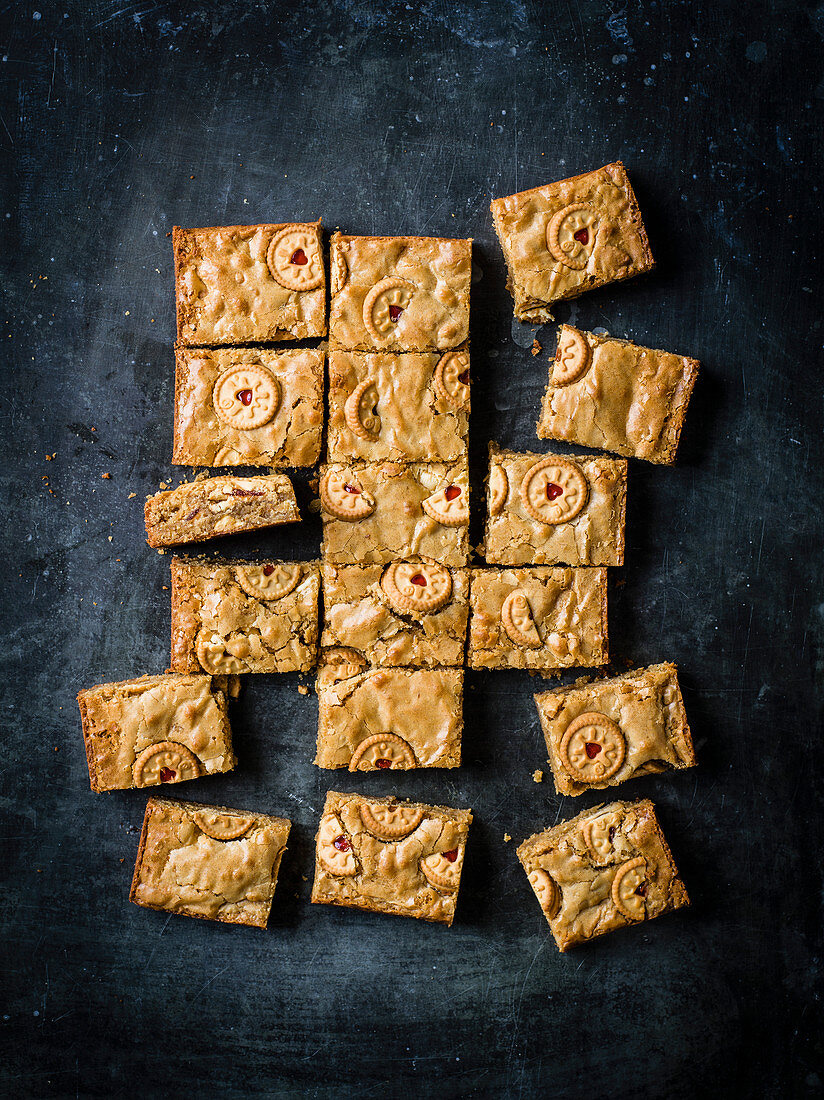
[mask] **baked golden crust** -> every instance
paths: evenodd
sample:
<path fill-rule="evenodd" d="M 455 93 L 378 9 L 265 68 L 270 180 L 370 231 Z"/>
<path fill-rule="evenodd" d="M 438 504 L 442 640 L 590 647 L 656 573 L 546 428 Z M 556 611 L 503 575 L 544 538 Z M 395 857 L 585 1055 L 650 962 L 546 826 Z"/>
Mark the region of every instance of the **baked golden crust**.
<path fill-rule="evenodd" d="M 607 604 L 607 571 L 603 568 L 557 568 L 538 566 L 530 568 L 470 570 L 470 615 L 467 660 L 469 668 L 526 668 L 547 674 L 570 667 L 598 667 L 608 661 Z M 520 599 L 515 609 L 523 622 L 511 622 L 512 600 L 516 595 Z"/>
<path fill-rule="evenodd" d="M 187 345 L 232 345 L 293 339 L 319 338 L 326 334 L 324 273 L 319 221 L 314 223 L 270 224 L 200 228 L 173 227 L 173 242 L 175 266 L 178 341 Z M 273 274 L 269 254 L 270 246 L 290 226 L 306 234 L 304 255 L 316 278 L 308 281 L 317 284 L 303 290 L 287 286 Z"/>
<path fill-rule="evenodd" d="M 560 951 L 627 925 L 647 920 L 689 905 L 689 898 L 662 832 L 651 800 L 617 802 L 587 810 L 570 820 L 528 838 L 517 848 L 517 855 L 529 878 Z M 547 890 L 545 875 L 553 887 Z"/>
<path fill-rule="evenodd" d="M 291 826 L 289 820 L 258 813 L 150 797 L 146 808 L 129 900 L 143 907 L 205 919 L 265 928 L 268 920 L 280 864 Z M 210 828 L 207 821 L 223 825 L 220 829 Z"/>
<path fill-rule="evenodd" d="M 318 562 L 287 563 L 300 566 L 301 577 L 293 586 L 284 585 L 282 597 L 272 599 L 267 592 L 252 596 L 241 572 L 256 563 L 240 561 L 173 557 L 171 565 L 171 667 L 178 671 L 207 671 L 217 674 L 305 671 L 314 666 L 317 654 L 320 571 Z"/>
<path fill-rule="evenodd" d="M 139 765 L 140 758 L 157 746 L 170 746 L 183 761 L 191 756 L 197 761 L 197 768 L 166 766 L 161 782 L 179 782 L 199 774 L 209 775 L 232 770 L 237 762 L 233 752 L 226 696 L 211 677 L 202 674 L 146 676 L 118 683 L 100 684 L 81 691 L 78 696 L 91 788 L 97 792 L 151 785 L 159 780 Z"/>
<path fill-rule="evenodd" d="M 585 339 L 592 353 L 587 369 L 571 382 L 559 385 L 553 383 L 551 366 L 549 384 L 544 394 L 537 432 L 539 438 L 556 439 L 599 448 L 661 464 L 674 463 L 687 408 L 700 366 L 697 360 L 658 350 L 646 348 L 605 335 L 583 332 L 564 325 L 559 329 L 559 346 L 573 332 Z"/>
<path fill-rule="evenodd" d="M 456 348 L 468 339 L 469 293 L 471 278 L 471 241 L 420 237 L 357 237 L 334 233 L 330 241 L 331 289 L 330 320 L 330 343 L 337 348 L 352 350 L 420 351 Z"/>
<path fill-rule="evenodd" d="M 458 768 L 461 758 L 463 668 L 416 670 L 401 668 L 373 668 L 345 677 L 333 666 L 320 668 L 318 675 L 319 725 L 315 765 L 331 769 L 347 767 L 351 770 L 406 770 L 417 767 Z M 364 742 L 387 733 L 401 739 L 410 751 L 387 751 L 367 760 L 360 754 Z"/>
<path fill-rule="evenodd" d="M 598 456 L 578 455 L 557 456 L 558 461 L 573 463 L 586 479 L 588 489 L 583 507 L 568 522 L 554 523 L 540 522 L 525 506 L 522 490 L 531 471 L 552 457 L 533 453 L 520 453 L 499 449 L 495 443 L 490 443 L 487 481 L 487 512 L 483 553 L 488 563 L 499 565 L 526 565 L 617 566 L 623 564 L 627 474 L 627 461 Z"/>
<path fill-rule="evenodd" d="M 695 757 L 690 731 L 674 663 L 662 663 L 605 680 L 577 683 L 571 686 L 536 695 L 535 699 L 557 791 L 561 794 L 576 796 L 587 790 L 616 786 L 634 777 L 695 766 Z M 571 727 L 585 715 L 602 715 L 616 724 L 627 749 L 621 765 L 611 775 L 582 782 L 569 765 L 564 743 Z"/>
<path fill-rule="evenodd" d="M 296 467 L 315 465 L 319 458 L 323 423 L 323 375 L 325 354 L 323 349 L 303 348 L 278 351 L 263 348 L 197 349 L 178 346 L 176 350 L 176 370 L 173 463 L 178 465 Z M 262 410 L 251 427 L 235 423 L 231 411 L 227 417 L 218 406 L 218 399 L 228 387 L 230 398 L 238 396 L 252 406 L 253 394 L 249 384 L 254 382 L 256 372 L 264 381 L 273 380 L 278 391 L 277 399 L 266 409 L 267 390 L 260 403 Z"/>
<path fill-rule="evenodd" d="M 327 796 L 316 840 L 316 867 L 311 899 L 313 903 L 338 905 L 367 911 L 406 916 L 451 925 L 454 918 L 461 872 L 472 813 L 468 810 L 403 802 L 391 798 L 367 797 L 330 791 Z M 403 828 L 370 830 L 393 814 L 398 817 L 395 807 L 410 814 L 411 832 Z M 336 857 L 335 852 L 342 852 L 347 857 L 345 861 Z M 323 855 L 328 851 L 332 858 L 332 866 Z M 368 812 L 362 817 L 361 808 L 366 807 Z"/>
<path fill-rule="evenodd" d="M 523 321 L 542 323 L 552 319 L 551 304 L 576 297 L 592 289 L 651 270 L 655 265 L 635 196 L 622 162 L 618 161 L 588 173 L 494 200 L 491 204 L 494 225 L 505 256 L 508 272 L 508 286 L 514 298 L 516 318 Z M 565 242 L 563 238 L 565 223 L 570 231 Z"/>

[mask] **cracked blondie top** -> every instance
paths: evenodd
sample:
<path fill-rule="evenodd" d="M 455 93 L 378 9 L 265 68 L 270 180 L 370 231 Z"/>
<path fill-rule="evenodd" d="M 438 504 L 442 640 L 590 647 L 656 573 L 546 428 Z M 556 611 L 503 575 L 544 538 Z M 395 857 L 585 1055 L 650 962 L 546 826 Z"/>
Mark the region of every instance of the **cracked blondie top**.
<path fill-rule="evenodd" d="M 696 764 L 692 740 L 674 663 L 663 663 L 602 681 L 584 682 L 537 695 L 535 699 L 557 791 L 561 794 L 576 796 L 589 789 L 601 789 L 618 785 L 631 778 L 688 768 Z"/>
<path fill-rule="evenodd" d="M 316 856 L 312 903 L 341 905 L 369 911 L 413 917 L 452 925 L 455 911 L 469 827 L 472 820 L 472 811 L 398 801 L 392 798 L 366 797 L 329 791 L 316 838 Z"/>
<path fill-rule="evenodd" d="M 129 900 L 144 907 L 206 919 L 265 928 L 269 917 L 280 864 L 291 826 L 289 820 L 259 813 L 151 797 L 147 804 Z"/>
<path fill-rule="evenodd" d="M 465 459 L 467 450 L 468 417 L 470 401 L 468 348 L 442 353 L 331 352 L 329 356 L 329 396 L 328 454 L 330 461 L 424 461 Z"/>
<path fill-rule="evenodd" d="M 332 564 L 379 564 L 419 556 L 433 559 L 448 567 L 465 566 L 468 559 L 469 486 L 467 462 L 403 464 L 384 462 L 364 465 L 332 464 L 322 467 L 319 489 L 324 536 L 322 553 L 324 560 Z"/>
<path fill-rule="evenodd" d="M 321 337 L 326 334 L 325 307 L 325 279 L 319 221 L 312 223 L 269 224 L 204 228 L 173 228 L 178 340 L 185 345 L 228 345 Z"/>
<path fill-rule="evenodd" d="M 469 296 L 471 277 L 471 240 L 412 237 L 356 237 L 334 233 L 330 245 L 330 342 L 339 348 L 353 350 L 383 349 L 397 351 L 447 350 L 463 344 L 469 336 Z"/>
<path fill-rule="evenodd" d="M 637 202 L 622 162 L 615 162 L 595 171 L 495 200 L 491 204 L 494 226 L 505 256 L 508 272 L 508 287 L 514 298 L 515 316 L 520 320 L 541 324 L 552 319 L 551 304 L 577 297 L 586 291 L 651 270 L 654 262 Z"/>
<path fill-rule="evenodd" d="M 617 802 L 587 810 L 572 819 L 526 839 L 516 850 L 561 952 L 590 939 L 689 905 L 689 898 L 657 820 L 652 801 L 644 800 L 636 802 Z"/>
<path fill-rule="evenodd" d="M 584 455 L 544 455 L 503 450 L 490 442 L 484 556 L 489 563 L 503 565 L 539 564 L 544 565 L 565 564 L 575 566 L 615 566 L 623 564 L 627 471 L 627 461 Z"/>
<path fill-rule="evenodd" d="M 630 342 L 579 330 L 571 326 L 561 325 L 555 359 L 550 365 L 549 382 L 543 398 L 537 433 L 540 438 L 562 440 L 663 464 L 674 463 L 687 408 L 699 369 L 698 360 L 662 351 L 641 347 Z"/>
<path fill-rule="evenodd" d="M 315 764 L 323 768 L 347 768 L 351 771 L 404 770 L 425 767 L 459 767 L 461 755 L 463 672 L 461 668 L 424 670 L 392 668 L 370 668 L 354 651 L 333 649 L 323 655 L 318 675 L 319 723 Z"/>
<path fill-rule="evenodd" d="M 78 695 L 91 789 L 101 791 L 174 783 L 231 770 L 236 764 L 228 719 L 226 694 L 207 675 L 160 675 L 143 677 L 117 683 L 101 684 L 81 691 Z"/>
<path fill-rule="evenodd" d="M 300 521 L 300 517 L 291 480 L 284 473 L 266 476 L 242 477 L 223 475 L 184 483 L 172 490 L 162 491 L 147 498 L 144 510 L 147 542 L 150 547 L 173 546 Z"/>
<path fill-rule="evenodd" d="M 218 675 L 226 674 L 306 671 L 316 664 L 320 575 L 318 562 L 245 561 L 174 557 L 171 564 L 171 667 L 177 671 L 204 671 Z"/>
<path fill-rule="evenodd" d="M 342 646 L 354 649 L 375 666 L 459 666 L 463 664 L 469 606 L 469 577 L 466 569 L 451 569 L 431 560 L 416 559 L 387 565 L 349 566 L 322 565 L 324 614 L 321 646 L 326 647 Z"/>
<path fill-rule="evenodd" d="M 573 569 L 569 568 L 535 567 L 512 569 L 470 569 L 470 616 L 467 660 L 470 668 L 526 668 L 541 672 L 554 671 L 569 667 L 597 667 L 608 661 L 607 608 L 607 570 L 602 568 Z"/>
<path fill-rule="evenodd" d="M 278 351 L 251 348 L 223 349 L 194 349 L 178 346 L 176 353 L 176 371 L 173 463 L 180 465 L 296 467 L 313 465 L 319 460 L 323 420 L 323 392 L 324 350 L 305 348 Z"/>

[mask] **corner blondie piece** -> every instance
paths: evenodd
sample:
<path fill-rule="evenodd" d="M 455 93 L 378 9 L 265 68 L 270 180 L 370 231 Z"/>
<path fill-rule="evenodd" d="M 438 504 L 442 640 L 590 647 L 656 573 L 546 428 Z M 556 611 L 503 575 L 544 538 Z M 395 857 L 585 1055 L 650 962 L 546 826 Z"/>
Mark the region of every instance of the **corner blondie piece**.
<path fill-rule="evenodd" d="M 416 670 L 395 668 L 371 669 L 352 650 L 334 649 L 324 654 L 318 676 L 319 724 L 315 765 L 327 769 L 348 768 L 351 772 L 394 769 L 405 770 L 426 767 L 454 768 L 459 766 L 461 757 L 463 669 Z"/>
<path fill-rule="evenodd" d="M 627 469 L 627 461 L 583 455 L 544 455 L 501 450 L 492 442 L 489 447 L 489 471 L 487 479 L 487 514 L 483 555 L 489 563 L 501 565 L 543 565 L 566 564 L 574 566 L 617 566 L 623 564 Z"/>
<path fill-rule="evenodd" d="M 319 222 L 173 229 L 178 340 L 185 345 L 228 345 L 321 337 L 326 334 L 325 305 L 325 278 Z"/>
<path fill-rule="evenodd" d="M 173 463 L 180 465 L 296 467 L 313 465 L 319 460 L 323 420 L 323 388 L 324 352 L 320 349 L 303 348 L 278 351 L 251 348 L 221 349 L 193 349 L 180 346 L 176 349 L 176 372 Z"/>
<path fill-rule="evenodd" d="M 470 569 L 470 612 L 468 662 L 469 668 L 525 668 L 544 673 L 570 667 L 598 667 L 608 662 L 607 605 L 607 570 L 602 568 L 574 569 L 568 568 L 535 567 L 516 569 Z"/>
<path fill-rule="evenodd" d="M 656 817 L 653 802 L 646 800 L 635 802 L 616 802 L 587 810 L 572 819 L 526 839 L 516 851 L 541 906 L 560 951 L 612 931 L 689 905 L 689 898 Z"/>
<path fill-rule="evenodd" d="M 631 778 L 695 766 L 695 757 L 675 664 L 663 663 L 606 680 L 590 682 L 581 681 L 571 686 L 536 695 L 535 700 L 558 793 L 575 797 L 589 789 L 601 789 L 618 785 Z"/>
<path fill-rule="evenodd" d="M 167 547 L 299 521 L 300 517 L 291 480 L 282 473 L 267 476 L 241 477 L 226 475 L 184 483 L 174 489 L 160 492 L 147 498 L 144 510 L 147 542 L 152 547 Z"/>
<path fill-rule="evenodd" d="M 227 710 L 227 698 L 208 675 L 160 675 L 142 677 L 117 683 L 101 684 L 81 691 L 78 695 L 91 789 L 98 792 L 180 782 L 206 775 L 230 771 L 236 765 Z"/>
<path fill-rule="evenodd" d="M 356 237 L 334 233 L 331 238 L 330 255 L 331 304 L 329 325 L 331 342 L 339 348 L 351 350 L 385 349 L 396 351 L 446 350 L 463 344 L 469 336 L 469 299 L 471 276 L 471 240 L 463 240 L 417 237 Z"/>
<path fill-rule="evenodd" d="M 392 798 L 371 798 L 329 791 L 316 838 L 316 860 L 312 902 L 417 918 L 451 925 L 454 917 L 469 826 L 472 820 L 472 811 L 398 801 Z"/>
<path fill-rule="evenodd" d="M 147 804 L 129 900 L 143 907 L 194 917 L 265 928 L 269 917 L 280 864 L 291 826 L 290 820 L 258 813 L 150 797 Z"/>
<path fill-rule="evenodd" d="M 468 416 L 470 402 L 468 349 L 443 353 L 409 353 L 399 354 L 332 351 L 329 356 L 329 407 L 328 454 L 330 461 L 421 461 L 465 459 L 467 451 Z"/>
<path fill-rule="evenodd" d="M 536 432 L 540 438 L 563 440 L 661 464 L 674 463 L 687 408 L 699 369 L 699 361 L 671 353 L 641 347 L 626 341 L 582 331 L 563 324 L 559 331 L 556 356 L 550 367 L 549 383 L 544 395 Z"/>
<path fill-rule="evenodd" d="M 206 671 L 212 674 L 258 673 L 306 671 L 316 664 L 320 575 L 318 562 L 232 561 L 174 557 L 171 564 L 171 668 L 177 671 Z"/>
<path fill-rule="evenodd" d="M 331 564 L 379 564 L 418 556 L 434 559 L 448 567 L 465 566 L 468 560 L 469 483 L 466 463 L 401 464 L 384 462 L 359 466 L 332 464 L 322 467 L 319 487 L 324 534 L 322 556 Z"/>
<path fill-rule="evenodd" d="M 337 566 L 323 563 L 324 622 L 321 640 L 322 647 L 344 646 L 358 651 L 372 664 L 378 666 L 459 666 L 463 664 L 469 607 L 469 577 L 466 569 L 451 569 L 429 560 L 414 560 L 374 566 Z"/>
<path fill-rule="evenodd" d="M 541 323 L 552 320 L 551 306 L 557 302 L 574 298 L 588 291 L 653 269 L 654 262 L 636 199 L 622 162 L 616 162 L 594 171 L 492 201 L 491 206 L 495 229 L 506 259 L 509 289 L 514 299 L 515 316 L 522 321 Z"/>

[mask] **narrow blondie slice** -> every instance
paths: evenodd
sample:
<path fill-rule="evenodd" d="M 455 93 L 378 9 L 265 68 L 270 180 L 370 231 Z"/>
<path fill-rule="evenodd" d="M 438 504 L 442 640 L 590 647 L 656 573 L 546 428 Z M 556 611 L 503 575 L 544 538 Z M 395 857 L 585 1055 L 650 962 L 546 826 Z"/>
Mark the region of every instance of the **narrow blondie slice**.
<path fill-rule="evenodd" d="M 654 262 L 637 202 L 622 162 L 614 162 L 594 171 L 492 201 L 491 206 L 495 229 L 505 256 L 508 273 L 508 287 L 514 298 L 515 315 L 519 320 L 540 323 L 552 320 L 551 306 L 557 302 L 574 298 L 588 291 L 653 269 Z"/>
<path fill-rule="evenodd" d="M 646 800 L 635 802 L 616 802 L 587 810 L 572 819 L 526 839 L 517 849 L 518 858 L 526 871 L 560 951 L 609 932 L 689 905 L 689 898 L 657 820 L 653 802 Z"/>
<path fill-rule="evenodd" d="M 378 564 L 420 556 L 434 559 L 448 567 L 465 566 L 468 560 L 469 484 L 467 462 L 402 464 L 385 462 L 360 466 L 331 464 L 322 468 L 320 483 L 321 514 L 324 531 L 322 555 L 331 564 Z"/>
<path fill-rule="evenodd" d="M 213 674 L 257 673 L 306 671 L 316 664 L 320 575 L 318 562 L 245 561 L 174 557 L 171 564 L 171 668 L 177 671 L 206 671 Z"/>
<path fill-rule="evenodd" d="M 355 237 L 334 233 L 330 243 L 331 300 L 329 325 L 331 342 L 337 347 L 352 350 L 384 349 L 396 351 L 446 350 L 464 344 L 469 334 L 469 297 L 471 277 L 471 240 L 442 239 L 419 237 Z"/>
<path fill-rule="evenodd" d="M 173 461 L 177 465 L 297 467 L 315 465 L 320 454 L 323 419 L 323 392 L 324 350 L 304 348 L 277 351 L 259 348 L 195 349 L 179 346 L 176 350 L 176 372 Z"/>
<path fill-rule="evenodd" d="M 299 521 L 300 517 L 291 480 L 283 473 L 266 476 L 240 477 L 225 475 L 184 483 L 174 489 L 160 492 L 147 498 L 144 511 L 147 541 L 151 547 L 174 546 Z"/>
<path fill-rule="evenodd" d="M 580 455 L 544 455 L 501 450 L 492 442 L 489 447 L 489 471 L 487 479 L 487 514 L 483 555 L 489 563 L 501 565 L 525 565 L 617 566 L 623 564 L 627 468 L 626 460 Z"/>
<path fill-rule="evenodd" d="M 142 677 L 118 683 L 100 684 L 81 691 L 78 695 L 91 789 L 98 792 L 179 782 L 231 770 L 236 764 L 228 719 L 226 694 L 207 675 L 160 675 Z"/>
<path fill-rule="evenodd" d="M 692 767 L 695 763 L 692 740 L 674 663 L 663 663 L 603 681 L 584 682 L 535 696 L 556 788 L 559 794 L 577 796 L 589 789 L 601 789 L 618 785 L 633 777 Z"/>
<path fill-rule="evenodd" d="M 599 448 L 661 464 L 674 463 L 687 408 L 699 369 L 698 360 L 635 345 L 630 342 L 579 330 L 562 324 L 537 427 L 537 436 Z"/>
<path fill-rule="evenodd" d="M 569 667 L 597 667 L 608 662 L 607 605 L 607 570 L 602 568 L 583 569 L 535 567 L 515 569 L 474 569 L 470 571 L 470 612 L 468 662 L 469 668 L 524 668 L 542 672 L 550 672 Z"/>
<path fill-rule="evenodd" d="M 318 674 L 319 724 L 315 764 L 327 769 L 348 768 L 351 772 L 394 769 L 407 770 L 422 767 L 459 767 L 461 757 L 463 670 L 458 668 L 422 670 L 392 668 L 372 669 L 352 650 L 333 649 L 325 654 Z"/>
<path fill-rule="evenodd" d="M 468 349 L 459 349 L 443 353 L 331 352 L 329 356 L 329 408 L 328 453 L 330 461 L 425 461 L 466 459 L 468 418 L 470 402 Z"/>
<path fill-rule="evenodd" d="M 358 651 L 372 664 L 378 666 L 458 666 L 463 664 L 469 608 L 469 577 L 466 569 L 450 569 L 430 560 L 418 559 L 393 563 L 389 565 L 349 566 L 323 565 L 324 624 L 320 644 L 325 647 L 345 646 Z"/>
<path fill-rule="evenodd" d="M 398 801 L 392 798 L 371 798 L 329 791 L 316 838 L 316 858 L 312 902 L 418 918 L 451 925 L 454 917 L 469 827 L 472 820 L 472 811 Z"/>
<path fill-rule="evenodd" d="M 259 813 L 150 797 L 147 804 L 129 900 L 144 907 L 188 916 L 256 927 L 265 928 L 269 917 L 280 864 L 291 826 L 289 820 Z"/>
<path fill-rule="evenodd" d="M 325 279 L 319 221 L 312 223 L 269 224 L 202 228 L 173 228 L 178 340 L 185 345 L 229 345 L 320 337 L 326 334 L 325 305 Z"/>

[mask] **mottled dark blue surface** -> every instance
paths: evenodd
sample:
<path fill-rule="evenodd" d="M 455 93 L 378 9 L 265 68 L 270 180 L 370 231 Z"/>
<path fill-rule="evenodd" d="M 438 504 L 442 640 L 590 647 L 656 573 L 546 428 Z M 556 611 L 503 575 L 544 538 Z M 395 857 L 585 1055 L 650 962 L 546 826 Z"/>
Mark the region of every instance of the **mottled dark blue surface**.
<path fill-rule="evenodd" d="M 170 4 L 139 0 L 5 3 L 0 14 L 3 315 L 4 625 L 0 983 L 0 1090 L 7 1096 L 526 1097 L 820 1096 L 821 1091 L 822 676 L 824 649 L 820 235 L 824 5 L 783 2 L 375 2 Z M 597 799 L 561 799 L 531 778 L 545 756 L 530 693 L 538 682 L 517 673 L 468 676 L 464 767 L 459 771 L 334 777 L 311 766 L 318 705 L 293 676 L 253 678 L 236 712 L 237 772 L 180 788 L 181 796 L 288 814 L 295 823 L 268 933 L 142 911 L 126 900 L 146 792 L 90 793 L 75 700 L 79 686 L 167 667 L 170 563 L 143 543 L 142 498 L 170 475 L 174 321 L 170 227 L 322 217 L 349 232 L 474 236 L 478 279 L 474 287 L 472 456 L 477 487 L 487 441 L 546 450 L 533 433 L 547 362 L 528 353 L 533 333 L 515 326 L 487 206 L 490 198 L 622 159 L 627 165 L 648 225 L 658 271 L 557 310 L 559 318 L 698 357 L 704 365 L 675 469 L 631 464 L 626 568 L 613 572 L 610 617 L 614 668 L 672 658 L 680 667 L 701 766 L 683 776 L 641 779 L 620 793 L 654 798 L 695 907 L 560 957 L 514 854 L 517 840 Z M 311 836 L 328 786 L 472 805 L 476 815 L 454 929 L 310 905 Z M 318 524 L 253 538 L 236 546 L 307 557 L 317 553 Z"/>

